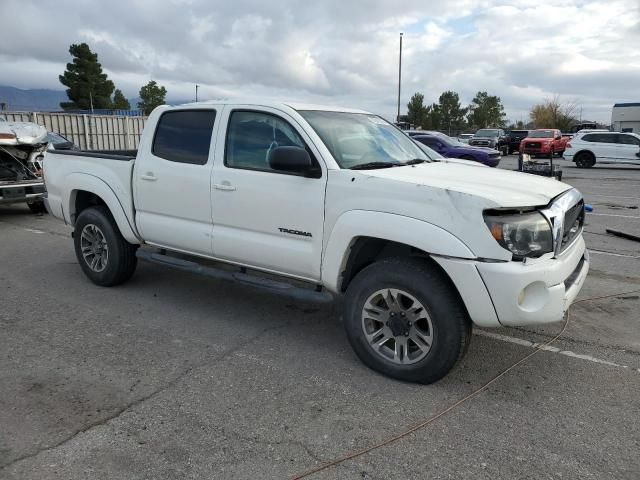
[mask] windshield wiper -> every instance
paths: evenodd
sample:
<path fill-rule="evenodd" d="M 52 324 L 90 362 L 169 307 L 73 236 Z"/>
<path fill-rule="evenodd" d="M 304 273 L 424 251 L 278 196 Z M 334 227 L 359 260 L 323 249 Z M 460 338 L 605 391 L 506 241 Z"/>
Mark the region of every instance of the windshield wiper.
<path fill-rule="evenodd" d="M 375 162 L 370 162 L 357 165 L 349 168 L 352 170 L 362 170 L 371 169 L 388 168 L 406 165 L 401 162 L 389 162 L 377 161 Z"/>
<path fill-rule="evenodd" d="M 424 163 L 429 163 L 433 161 L 434 160 L 431 160 L 415 158 L 405 162 L 405 165 L 414 165 Z"/>

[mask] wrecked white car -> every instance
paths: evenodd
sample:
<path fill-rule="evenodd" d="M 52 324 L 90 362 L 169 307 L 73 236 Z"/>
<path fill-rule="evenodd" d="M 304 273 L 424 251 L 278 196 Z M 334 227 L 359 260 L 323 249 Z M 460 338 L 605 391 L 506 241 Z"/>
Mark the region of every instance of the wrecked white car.
<path fill-rule="evenodd" d="M 42 177 L 42 163 L 47 146 L 47 132 L 45 128 L 36 124 L 27 122 L 11 122 L 0 116 L 0 205 L 19 203 L 26 203 L 33 212 L 40 213 L 44 211 L 44 201 L 45 189 Z"/>

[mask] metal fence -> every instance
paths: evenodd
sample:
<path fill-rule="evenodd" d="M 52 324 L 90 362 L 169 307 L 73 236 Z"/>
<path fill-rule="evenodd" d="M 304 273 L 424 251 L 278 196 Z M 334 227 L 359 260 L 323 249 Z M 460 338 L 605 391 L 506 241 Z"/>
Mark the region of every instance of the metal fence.
<path fill-rule="evenodd" d="M 49 131 L 58 133 L 72 141 L 83 150 L 130 150 L 137 149 L 147 117 L 107 115 L 94 115 L 67 113 L 21 112 L 4 111 L 0 113 L 9 121 L 32 122 L 43 126 Z"/>

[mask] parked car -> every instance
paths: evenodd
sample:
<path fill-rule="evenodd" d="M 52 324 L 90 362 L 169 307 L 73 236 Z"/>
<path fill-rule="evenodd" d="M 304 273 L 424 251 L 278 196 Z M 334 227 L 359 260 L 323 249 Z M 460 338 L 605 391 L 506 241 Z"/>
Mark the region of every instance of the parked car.
<path fill-rule="evenodd" d="M 508 155 L 509 151 L 510 138 L 503 129 L 479 129 L 469 141 L 470 146 L 486 147 L 498 150 L 504 155 Z"/>
<path fill-rule="evenodd" d="M 473 134 L 459 134 L 457 138 L 461 143 L 469 144 L 468 143 L 471 138 L 473 138 Z"/>
<path fill-rule="evenodd" d="M 72 150 L 79 151 L 80 149 L 70 140 L 58 133 L 52 132 L 48 132 L 47 139 L 49 143 L 48 148 L 50 150 Z"/>
<path fill-rule="evenodd" d="M 54 150 L 48 153 L 44 167 L 50 213 L 74 227 L 73 244 L 80 268 L 91 281 L 104 287 L 122 284 L 133 276 L 138 256 L 157 263 L 219 278 L 209 288 L 222 288 L 224 279 L 291 295 L 343 297 L 343 324 L 353 349 L 368 367 L 401 380 L 430 383 L 444 376 L 464 354 L 471 337 L 472 322 L 483 328 L 559 322 L 578 294 L 588 272 L 589 260 L 582 234 L 584 212 L 582 195 L 569 185 L 516 172 L 431 161 L 410 137 L 382 118 L 361 110 L 266 102 L 215 102 L 156 108 L 148 118 L 136 157 Z M 212 268 L 211 260 L 238 265 L 239 271 Z M 272 278 L 248 275 L 247 268 L 268 272 Z M 297 286 L 274 280 L 273 276 L 296 279 Z"/>
<path fill-rule="evenodd" d="M 560 130 L 554 129 L 537 129 L 529 132 L 529 135 L 521 141 L 520 148 L 520 153 L 525 153 L 534 156 L 548 156 L 555 154 L 562 156 L 566 148 L 567 138 L 562 136 Z"/>
<path fill-rule="evenodd" d="M 640 135 L 633 133 L 620 133 L 604 131 L 588 131 L 576 133 L 566 146 L 564 156 L 566 160 L 575 162 L 577 167 L 586 168 L 592 167 L 597 163 L 605 164 L 618 163 L 640 165 Z"/>
<path fill-rule="evenodd" d="M 495 167 L 500 163 L 501 157 L 500 152 L 494 149 L 479 147 L 471 147 L 443 134 L 435 134 L 417 135 L 411 138 L 422 143 L 446 157 L 457 158 L 479 162 L 491 167 Z"/>
<path fill-rule="evenodd" d="M 529 135 L 529 130 L 511 130 L 509 133 L 510 142 L 509 140 L 509 154 L 513 154 L 515 152 L 519 152 L 520 146 L 521 141 Z"/>
<path fill-rule="evenodd" d="M 445 157 L 429 147 L 423 143 L 419 142 L 414 139 L 417 146 L 424 152 L 427 157 L 433 161 L 447 163 L 451 163 L 469 166 L 483 167 L 488 168 L 487 165 L 474 161 L 456 158 Z"/>
<path fill-rule="evenodd" d="M 0 115 L 0 205 L 24 203 L 35 213 L 40 213 L 44 211 L 43 199 L 45 191 L 41 175 L 43 153 L 47 147 L 46 129 L 36 124 L 28 122 L 10 122 Z"/>

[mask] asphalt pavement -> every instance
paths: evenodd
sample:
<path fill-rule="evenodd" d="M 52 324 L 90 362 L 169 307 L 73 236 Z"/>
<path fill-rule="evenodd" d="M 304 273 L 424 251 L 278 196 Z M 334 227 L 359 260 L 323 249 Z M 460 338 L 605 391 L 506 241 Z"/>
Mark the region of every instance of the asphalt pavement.
<path fill-rule="evenodd" d="M 109 290 L 92 285 L 82 274 L 73 251 L 69 228 L 47 215 L 35 216 L 24 206 L 0 207 L 0 479 L 287 479 L 349 453 L 390 438 L 455 404 L 559 332 L 561 323 L 538 328 L 476 330 L 467 356 L 443 381 L 427 386 L 397 382 L 367 369 L 352 353 L 341 327 L 338 303 L 323 305 L 290 300 L 247 286 L 198 276 L 142 262 L 130 283 Z M 593 265 L 579 299 L 617 293 L 614 297 L 574 305 L 565 334 L 551 347 L 526 360 L 476 396 L 425 427 L 397 441 L 308 477 L 315 479 L 523 479 L 639 479 L 640 472 L 640 292 L 624 293 L 640 289 L 640 243 L 607 235 L 606 227 L 640 234 L 640 168 L 600 167 L 580 171 L 563 160 L 564 181 L 580 189 L 594 209 L 584 230 Z M 515 168 L 515 157 L 507 157 L 500 168 Z"/>

